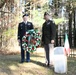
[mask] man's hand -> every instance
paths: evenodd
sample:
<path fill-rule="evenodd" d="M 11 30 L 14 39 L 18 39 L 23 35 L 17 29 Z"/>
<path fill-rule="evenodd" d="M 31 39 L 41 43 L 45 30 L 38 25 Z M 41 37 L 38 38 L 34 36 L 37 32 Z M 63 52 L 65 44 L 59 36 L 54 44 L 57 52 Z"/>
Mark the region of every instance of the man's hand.
<path fill-rule="evenodd" d="M 51 43 L 54 44 L 56 42 L 53 40 L 51 40 Z"/>

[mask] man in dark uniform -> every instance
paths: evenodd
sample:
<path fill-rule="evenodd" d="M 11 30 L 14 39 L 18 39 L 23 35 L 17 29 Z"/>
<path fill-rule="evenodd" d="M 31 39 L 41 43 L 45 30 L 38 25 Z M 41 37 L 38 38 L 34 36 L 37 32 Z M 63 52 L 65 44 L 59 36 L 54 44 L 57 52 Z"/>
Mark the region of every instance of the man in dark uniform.
<path fill-rule="evenodd" d="M 23 22 L 19 23 L 18 30 L 18 42 L 20 43 L 21 51 L 21 62 L 22 64 L 25 60 L 25 52 L 22 47 L 22 38 L 26 32 L 27 31 L 33 29 L 33 24 L 30 22 L 28 22 L 28 14 L 24 14 L 26 15 L 23 15 Z M 26 62 L 30 62 L 30 54 L 27 50 L 26 53 Z"/>
<path fill-rule="evenodd" d="M 54 40 L 55 40 L 55 36 L 56 36 L 56 27 L 55 27 L 55 23 L 53 22 L 53 20 L 50 20 L 50 15 L 46 12 L 44 13 L 44 19 L 45 19 L 45 21 L 42 28 L 42 42 L 44 44 L 45 52 L 46 53 L 46 59 L 47 61 L 46 61 L 46 64 L 47 66 L 50 66 L 50 47 L 53 47 L 55 41 Z M 50 45 L 51 45 L 51 46 Z M 49 47 L 50 46 L 50 47 Z"/>

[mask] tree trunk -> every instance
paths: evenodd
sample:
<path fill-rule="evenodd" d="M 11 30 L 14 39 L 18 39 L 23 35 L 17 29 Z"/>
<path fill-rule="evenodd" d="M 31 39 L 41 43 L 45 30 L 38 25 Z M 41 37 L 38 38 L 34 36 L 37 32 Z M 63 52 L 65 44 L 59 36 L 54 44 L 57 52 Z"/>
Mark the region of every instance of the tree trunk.
<path fill-rule="evenodd" d="M 72 47 L 72 13 L 69 13 L 69 39 L 70 47 Z"/>
<path fill-rule="evenodd" d="M 76 47 L 76 9 L 74 9 L 74 47 Z"/>

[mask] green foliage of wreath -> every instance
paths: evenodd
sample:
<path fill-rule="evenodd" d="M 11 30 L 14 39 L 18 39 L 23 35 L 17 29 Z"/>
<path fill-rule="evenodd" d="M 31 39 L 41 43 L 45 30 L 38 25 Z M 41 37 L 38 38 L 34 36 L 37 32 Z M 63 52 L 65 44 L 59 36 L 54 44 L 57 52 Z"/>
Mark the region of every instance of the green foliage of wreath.
<path fill-rule="evenodd" d="M 30 29 L 32 30 L 28 30 L 25 34 L 22 39 L 22 45 L 23 49 L 29 52 L 33 52 L 37 50 L 36 49 L 40 46 L 41 42 L 41 36 L 39 32 L 38 33 L 38 29 Z"/>

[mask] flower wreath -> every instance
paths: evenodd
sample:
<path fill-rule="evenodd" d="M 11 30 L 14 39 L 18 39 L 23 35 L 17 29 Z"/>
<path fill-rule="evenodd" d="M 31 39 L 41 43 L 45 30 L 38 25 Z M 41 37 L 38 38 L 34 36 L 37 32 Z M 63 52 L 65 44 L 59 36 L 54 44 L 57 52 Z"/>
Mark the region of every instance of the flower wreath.
<path fill-rule="evenodd" d="M 37 49 L 40 45 L 41 40 L 41 36 L 39 32 L 38 33 L 38 29 L 30 29 L 32 30 L 28 30 L 25 34 L 22 39 L 22 45 L 23 49 L 29 52 L 33 52 L 36 51 L 36 47 Z"/>

